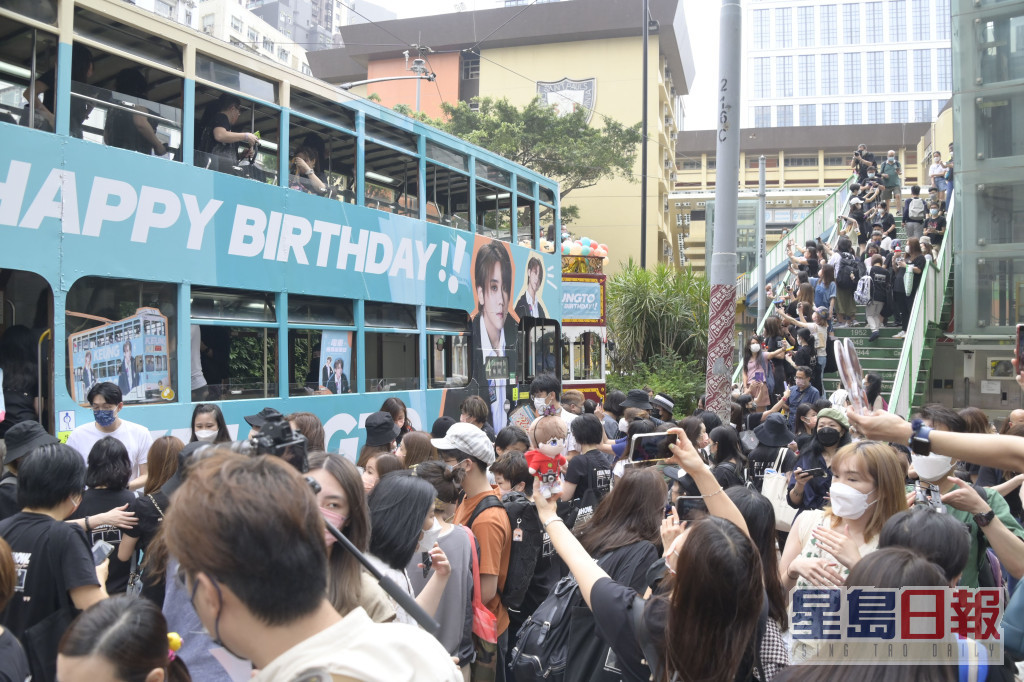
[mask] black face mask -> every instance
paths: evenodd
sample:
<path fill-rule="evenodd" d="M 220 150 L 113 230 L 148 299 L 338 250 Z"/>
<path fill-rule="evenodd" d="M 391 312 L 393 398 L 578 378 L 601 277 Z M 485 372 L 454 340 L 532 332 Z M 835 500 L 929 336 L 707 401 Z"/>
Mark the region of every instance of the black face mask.
<path fill-rule="evenodd" d="M 835 445 L 841 440 L 841 434 L 839 430 L 827 427 L 816 430 L 816 438 L 823 446 L 830 447 Z"/>

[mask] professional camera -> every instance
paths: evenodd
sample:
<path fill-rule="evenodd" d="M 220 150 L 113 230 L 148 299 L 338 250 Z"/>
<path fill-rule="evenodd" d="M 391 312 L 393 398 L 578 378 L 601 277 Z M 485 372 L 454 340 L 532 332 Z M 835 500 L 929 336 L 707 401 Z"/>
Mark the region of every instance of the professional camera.
<path fill-rule="evenodd" d="M 946 511 L 945 505 L 941 499 L 941 492 L 937 485 L 933 483 L 926 483 L 919 480 L 915 484 L 914 488 L 916 496 L 914 504 L 933 507 L 942 512 Z"/>
<path fill-rule="evenodd" d="M 282 414 L 278 413 L 268 416 L 257 434 L 253 435 L 249 439 L 232 443 L 231 449 L 236 452 L 250 456 L 265 455 L 271 455 L 279 457 L 293 466 L 301 473 L 308 473 L 307 439 L 301 434 L 293 430 L 290 424 Z"/>

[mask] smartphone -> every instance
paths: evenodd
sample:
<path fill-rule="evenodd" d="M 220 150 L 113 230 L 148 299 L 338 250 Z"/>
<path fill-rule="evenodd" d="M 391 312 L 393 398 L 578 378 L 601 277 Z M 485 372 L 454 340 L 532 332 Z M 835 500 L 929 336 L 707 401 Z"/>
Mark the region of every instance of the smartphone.
<path fill-rule="evenodd" d="M 1018 372 L 1024 371 L 1024 324 L 1018 324 L 1016 327 L 1016 357 L 1018 362 L 1017 367 Z"/>
<path fill-rule="evenodd" d="M 92 553 L 94 565 L 100 565 L 108 558 L 115 548 L 114 545 L 102 540 L 98 540 L 92 547 Z"/>
<path fill-rule="evenodd" d="M 636 434 L 632 437 L 626 459 L 628 462 L 644 461 L 669 457 L 668 447 L 676 442 L 677 438 L 676 434 L 670 434 L 662 432 L 655 432 L 644 434 Z"/>
<path fill-rule="evenodd" d="M 676 508 L 677 514 L 681 520 L 687 519 L 694 511 L 707 512 L 707 507 L 702 497 L 684 496 L 678 496 L 676 499 Z"/>
<path fill-rule="evenodd" d="M 812 475 L 812 477 L 824 477 L 828 476 L 826 468 L 813 468 L 802 471 L 802 473 L 807 473 Z"/>

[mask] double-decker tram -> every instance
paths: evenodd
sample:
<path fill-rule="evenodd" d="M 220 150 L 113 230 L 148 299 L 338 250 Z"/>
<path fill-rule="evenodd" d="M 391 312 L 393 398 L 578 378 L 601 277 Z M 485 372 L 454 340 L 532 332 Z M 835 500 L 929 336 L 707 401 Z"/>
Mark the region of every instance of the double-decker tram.
<path fill-rule="evenodd" d="M 60 434 L 92 418 L 85 399 L 91 386 L 103 380 L 121 385 L 127 407 L 123 416 L 161 434 L 187 435 L 195 402 L 218 401 L 236 438 L 246 434 L 244 417 L 270 405 L 285 414 L 312 411 L 326 425 L 328 449 L 354 455 L 363 436 L 363 422 L 390 395 L 403 399 L 414 427 L 428 429 L 441 413 L 457 417 L 463 399 L 478 394 L 488 402 L 496 431 L 504 425 L 537 371 L 562 367 L 560 258 L 539 250 L 540 237 L 560 234 L 557 183 L 527 169 L 395 112 L 118 0 L 38 0 L 0 4 L 0 332 L 26 326 L 37 341 L 39 417 L 46 428 Z"/>

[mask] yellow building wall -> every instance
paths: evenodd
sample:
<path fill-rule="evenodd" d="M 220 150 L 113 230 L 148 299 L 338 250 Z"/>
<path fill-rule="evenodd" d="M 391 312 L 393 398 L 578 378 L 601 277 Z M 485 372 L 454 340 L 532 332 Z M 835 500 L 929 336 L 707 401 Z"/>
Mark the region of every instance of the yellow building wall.
<path fill-rule="evenodd" d="M 940 151 L 943 162 L 949 161 L 949 145 L 953 140 L 953 111 L 951 107 L 941 112 L 927 134 L 922 137 L 917 147 L 919 163 L 919 172 L 921 179 L 927 181 L 928 177 L 927 171 L 931 161 L 931 155 L 933 151 Z"/>
<path fill-rule="evenodd" d="M 602 114 L 628 126 L 641 120 L 642 68 L 642 40 L 638 37 L 595 41 L 584 41 L 482 50 L 480 66 L 480 97 L 506 98 L 519 107 L 537 96 L 536 81 L 596 78 L 596 94 L 591 126 L 602 126 Z M 562 202 L 580 208 L 580 220 L 567 227 L 577 235 L 589 237 L 609 246 L 609 262 L 605 272 L 615 273 L 631 257 L 638 261 L 640 250 L 640 153 L 638 149 L 633 182 L 621 178 L 607 179 L 592 187 L 573 191 Z M 649 129 L 646 251 L 648 267 L 663 259 L 661 241 L 671 243 L 664 203 L 669 191 L 667 176 L 675 166 L 675 151 L 668 147 L 669 135 L 665 132 L 664 105 L 669 96 L 662 62 L 659 58 L 658 35 L 651 35 L 649 42 L 648 124 Z M 671 170 L 664 168 L 664 154 L 670 159 Z"/>

